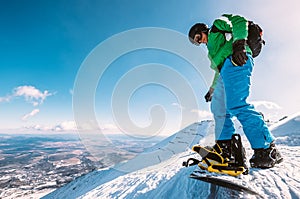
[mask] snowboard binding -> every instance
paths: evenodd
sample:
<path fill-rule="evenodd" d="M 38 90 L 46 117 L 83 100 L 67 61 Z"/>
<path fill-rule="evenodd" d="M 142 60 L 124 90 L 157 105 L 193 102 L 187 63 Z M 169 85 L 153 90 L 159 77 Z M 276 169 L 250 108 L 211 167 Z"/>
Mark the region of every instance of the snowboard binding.
<path fill-rule="evenodd" d="M 248 175 L 248 168 L 246 164 L 245 151 L 242 145 L 241 138 L 240 134 L 233 134 L 231 140 L 227 141 L 228 142 L 226 147 L 222 146 L 222 144 L 218 144 L 218 142 L 212 147 L 203 147 L 198 145 L 192 146 L 192 150 L 198 153 L 202 157 L 202 161 L 194 158 L 190 158 L 185 162 L 183 162 L 183 166 L 187 167 L 189 166 L 198 165 L 200 169 L 205 170 L 216 173 L 225 174 L 232 176 L 237 176 L 241 174 Z"/>

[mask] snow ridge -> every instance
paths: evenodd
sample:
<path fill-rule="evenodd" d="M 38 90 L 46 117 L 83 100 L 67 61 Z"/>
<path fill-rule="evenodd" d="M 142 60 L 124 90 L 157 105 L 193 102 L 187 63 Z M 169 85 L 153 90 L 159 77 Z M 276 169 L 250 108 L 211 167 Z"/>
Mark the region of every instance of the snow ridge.
<path fill-rule="evenodd" d="M 95 171 L 90 173 L 85 176 L 81 177 L 61 188 L 49 194 L 42 198 L 46 199 L 51 198 L 75 198 L 79 197 L 97 187 L 103 185 L 103 186 L 114 178 L 118 179 L 118 177 L 123 176 L 127 177 L 133 172 L 145 168 L 142 172 L 146 171 L 147 173 L 154 165 L 154 168 L 159 166 L 164 167 L 162 165 L 168 164 L 168 162 L 173 160 L 172 157 L 178 160 L 178 154 L 188 150 L 194 145 L 198 143 L 198 141 L 204 137 L 208 129 L 211 125 L 210 121 L 203 121 L 199 123 L 195 123 L 187 127 L 162 141 L 144 152 L 138 155 L 134 158 L 126 162 L 119 164 L 107 169 Z M 180 167 L 176 164 L 177 168 L 182 168 Z M 174 175 L 174 173 L 170 173 L 170 175 Z"/>
<path fill-rule="evenodd" d="M 78 179 L 46 196 L 43 198 L 150 198 L 256 198 L 252 195 L 249 195 L 189 178 L 189 175 L 197 166 L 186 168 L 182 167 L 182 162 L 186 160 L 190 157 L 200 157 L 189 149 L 194 144 L 206 142 L 211 134 L 211 130 L 212 122 L 207 121 L 200 123 L 195 123 L 170 137 L 148 150 L 145 154 L 138 157 L 131 162 L 140 164 L 141 158 L 146 158 L 141 165 L 128 164 L 124 163 L 107 169 L 95 171 Z M 300 198 L 300 170 L 298 165 L 300 164 L 300 145 L 298 133 L 300 129 L 300 115 L 298 114 L 281 122 L 275 126 L 271 128 L 278 140 L 277 146 L 284 158 L 284 162 L 270 169 L 251 169 L 249 175 L 241 176 L 241 179 L 252 189 L 257 192 L 264 198 Z M 243 143 L 246 149 L 248 159 L 252 156 L 252 151 L 249 144 L 243 134 Z M 131 170 L 127 170 L 129 165 L 134 166 Z"/>

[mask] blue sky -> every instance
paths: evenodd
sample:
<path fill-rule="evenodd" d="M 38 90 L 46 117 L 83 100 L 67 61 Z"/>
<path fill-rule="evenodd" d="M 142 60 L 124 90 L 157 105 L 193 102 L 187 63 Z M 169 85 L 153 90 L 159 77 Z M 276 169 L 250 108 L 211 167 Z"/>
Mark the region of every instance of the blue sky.
<path fill-rule="evenodd" d="M 263 27 L 267 44 L 262 53 L 256 60 L 256 66 L 253 79 L 251 100 L 259 107 L 272 115 L 281 116 L 299 111 L 300 96 L 297 92 L 299 85 L 299 67 L 297 63 L 300 40 L 298 36 L 300 32 L 300 27 L 297 1 L 277 2 L 267 0 L 263 2 L 257 0 L 249 2 L 241 2 L 237 0 L 222 2 L 216 0 L 208 1 L 181 1 L 109 0 L 91 1 L 67 0 L 42 1 L 34 0 L 12 0 L 1 2 L 0 11 L 0 19 L 1 23 L 0 32 L 0 52 L 1 56 L 0 67 L 0 114 L 1 122 L 0 129 L 14 128 L 67 129 L 72 129 L 74 118 L 72 106 L 72 97 L 76 76 L 83 62 L 94 49 L 102 43 L 117 34 L 137 28 L 152 27 L 165 28 L 186 35 L 190 26 L 197 22 L 204 22 L 210 24 L 223 13 L 229 13 L 240 14 L 259 23 Z M 200 77 L 194 74 L 194 69 L 183 59 L 171 53 L 150 49 L 145 49 L 131 52 L 121 56 L 111 64 L 99 82 L 95 96 L 95 111 L 98 121 L 108 132 L 116 131 L 116 125 L 111 112 L 111 96 L 116 85 L 121 78 L 137 66 L 152 63 L 154 68 L 157 64 L 162 64 L 175 71 L 187 80 L 194 92 L 197 99 L 198 106 L 193 110 L 184 110 L 194 114 L 199 114 L 199 118 L 206 116 L 209 110 L 209 105 L 203 102 L 203 96 L 207 90 L 207 86 Z M 173 132 L 180 128 L 181 112 L 185 107 L 181 107 L 174 93 L 157 84 L 150 84 L 142 86 L 134 92 L 128 103 L 129 114 L 138 126 L 147 126 L 151 121 L 150 113 L 152 105 L 159 104 L 164 107 L 167 118 L 163 131 L 168 133 Z M 145 76 L 162 77 L 172 80 L 168 74 L 158 74 L 154 71 L 150 72 Z M 205 48 L 189 47 L 196 52 L 205 52 Z M 121 44 L 114 44 L 116 49 L 119 45 L 131 45 L 132 41 L 127 41 Z M 170 38 L 170 42 L 177 42 Z M 208 61 L 205 67 L 209 68 Z"/>

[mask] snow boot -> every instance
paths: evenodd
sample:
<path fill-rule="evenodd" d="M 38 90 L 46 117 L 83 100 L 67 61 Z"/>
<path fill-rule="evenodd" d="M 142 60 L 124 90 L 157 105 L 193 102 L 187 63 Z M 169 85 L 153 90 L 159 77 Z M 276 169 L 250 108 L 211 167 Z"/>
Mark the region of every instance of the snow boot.
<path fill-rule="evenodd" d="M 275 164 L 278 164 L 283 161 L 283 159 L 281 155 L 275 145 L 273 141 L 270 145 L 270 147 L 266 149 L 254 149 L 254 153 L 251 159 L 250 158 L 250 163 L 251 167 L 256 168 L 260 168 L 264 169 L 267 168 L 271 168 L 275 166 Z"/>
<path fill-rule="evenodd" d="M 211 164 L 223 164 L 229 162 L 232 157 L 231 156 L 231 140 L 218 140 L 214 146 L 207 146 L 203 147 L 199 145 L 196 145 L 192 147 L 192 150 L 198 153 L 202 158 L 202 160 L 204 160 L 207 162 L 214 162 Z"/>
<path fill-rule="evenodd" d="M 202 157 L 202 161 L 198 161 L 198 165 L 201 169 L 206 170 L 211 172 L 220 173 L 236 176 L 242 174 L 248 174 L 248 167 L 246 166 L 245 151 L 242 145 L 241 138 L 239 134 L 234 134 L 231 140 L 217 140 L 215 145 L 212 147 L 208 146 L 204 147 L 197 145 L 193 146 L 192 150 L 198 153 Z M 195 160 L 192 164 L 196 164 Z M 185 165 L 189 165 L 188 161 Z"/>
<path fill-rule="evenodd" d="M 218 153 L 224 158 L 225 162 L 228 162 L 234 158 L 232 155 L 231 145 L 231 141 L 233 140 L 217 140 L 215 145 L 213 146 L 213 150 Z"/>
<path fill-rule="evenodd" d="M 193 151 L 194 151 L 200 154 L 202 158 L 208 156 L 211 160 L 211 153 L 216 153 L 220 155 L 218 156 L 221 156 L 223 160 L 216 159 L 216 161 L 224 163 L 230 162 L 236 165 L 237 166 L 245 166 L 246 160 L 246 155 L 244 147 L 242 145 L 241 138 L 239 134 L 234 134 L 230 140 L 217 140 L 216 143 L 213 147 L 208 146 L 204 147 L 205 151 L 204 151 L 202 147 L 198 145 L 194 146 L 193 147 Z"/>
<path fill-rule="evenodd" d="M 232 153 L 231 153 L 234 158 L 231 161 L 232 164 L 237 166 L 245 168 L 243 173 L 244 175 L 248 174 L 249 170 L 249 169 L 247 165 L 246 151 L 242 144 L 241 136 L 238 134 L 234 134 L 233 136 L 232 134 L 231 147 Z"/>

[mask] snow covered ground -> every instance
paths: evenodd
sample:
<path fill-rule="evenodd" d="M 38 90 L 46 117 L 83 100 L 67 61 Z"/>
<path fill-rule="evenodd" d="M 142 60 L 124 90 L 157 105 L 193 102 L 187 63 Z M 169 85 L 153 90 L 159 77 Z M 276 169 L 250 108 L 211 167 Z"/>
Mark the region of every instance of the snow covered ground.
<path fill-rule="evenodd" d="M 161 142 L 153 147 L 143 154 L 125 163 L 106 169 L 98 170 L 81 177 L 61 188 L 44 197 L 45 199 L 54 198 L 161 198 L 256 198 L 252 195 L 249 195 L 217 186 L 211 186 L 210 184 L 192 179 L 188 177 L 195 167 L 184 168 L 181 163 L 191 157 L 198 157 L 190 149 L 191 146 L 199 142 L 203 145 L 212 144 L 213 140 L 213 124 L 209 121 L 205 121 L 193 124 Z M 284 120 L 277 124 L 271 127 L 273 134 L 278 138 L 277 145 L 284 158 L 284 162 L 273 168 L 264 170 L 260 169 L 251 169 L 250 174 L 240 176 L 247 185 L 257 192 L 264 198 L 300 198 L 300 171 L 299 167 L 300 159 L 300 115 L 298 114 Z M 248 160 L 252 155 L 252 151 L 246 138 L 243 136 L 243 143 L 246 149 Z M 237 123 L 237 131 L 242 131 Z"/>

